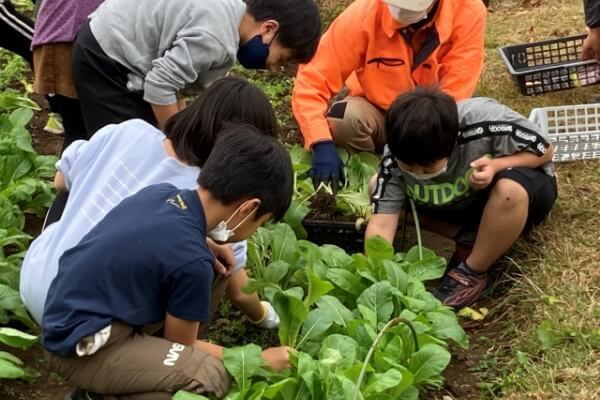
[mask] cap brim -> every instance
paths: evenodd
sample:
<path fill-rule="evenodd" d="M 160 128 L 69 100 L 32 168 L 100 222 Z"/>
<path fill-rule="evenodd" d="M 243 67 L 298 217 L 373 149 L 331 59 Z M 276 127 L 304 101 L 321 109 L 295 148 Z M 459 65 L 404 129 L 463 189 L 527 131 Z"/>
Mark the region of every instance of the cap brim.
<path fill-rule="evenodd" d="M 412 11 L 423 11 L 428 9 L 432 5 L 435 0 L 383 0 L 383 2 L 400 8 Z"/>

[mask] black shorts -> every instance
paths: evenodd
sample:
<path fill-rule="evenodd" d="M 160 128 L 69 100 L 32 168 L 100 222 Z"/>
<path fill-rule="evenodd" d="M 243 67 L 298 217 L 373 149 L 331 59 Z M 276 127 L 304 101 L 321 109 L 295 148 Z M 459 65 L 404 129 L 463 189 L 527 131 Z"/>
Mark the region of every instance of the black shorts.
<path fill-rule="evenodd" d="M 442 220 L 458 226 L 460 230 L 455 239 L 464 243 L 473 243 L 475 239 L 483 212 L 491 191 L 497 182 L 501 179 L 510 179 L 520 184 L 528 192 L 529 202 L 529 210 L 526 224 L 522 233 L 526 233 L 545 219 L 557 199 L 557 186 L 555 177 L 547 175 L 541 168 L 535 169 L 523 167 L 515 167 L 500 172 L 495 176 L 494 180 L 486 190 L 480 192 L 472 205 L 464 210 L 442 210 L 419 208 L 424 214 L 433 219 Z"/>

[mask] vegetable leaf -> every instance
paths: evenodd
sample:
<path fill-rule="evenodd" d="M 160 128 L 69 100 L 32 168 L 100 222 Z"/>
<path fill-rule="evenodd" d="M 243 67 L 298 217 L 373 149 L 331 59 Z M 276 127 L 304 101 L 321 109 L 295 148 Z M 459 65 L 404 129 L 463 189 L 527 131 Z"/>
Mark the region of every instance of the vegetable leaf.
<path fill-rule="evenodd" d="M 441 346 L 434 344 L 426 344 L 417 352 L 412 355 L 408 368 L 414 375 L 414 381 L 416 385 L 425 383 L 433 385 L 440 385 L 442 381 L 441 372 L 446 368 L 450 361 L 451 356 L 447 349 Z"/>
<path fill-rule="evenodd" d="M 377 319 L 377 326 L 379 326 L 386 323 L 390 318 L 394 309 L 392 290 L 391 282 L 383 281 L 375 284 L 366 289 L 359 297 L 357 300 L 357 304 L 365 307 L 373 311 Z"/>
<path fill-rule="evenodd" d="M 296 343 L 297 337 L 302 326 L 308 317 L 308 308 L 299 298 L 278 291 L 273 298 L 273 305 L 280 318 L 280 324 L 278 333 L 281 344 L 287 346 L 294 347 Z"/>
<path fill-rule="evenodd" d="M 240 390 L 245 391 L 250 385 L 250 379 L 265 364 L 260 347 L 254 344 L 250 344 L 242 347 L 225 348 L 223 352 L 223 362 L 226 368 L 235 381 Z"/>

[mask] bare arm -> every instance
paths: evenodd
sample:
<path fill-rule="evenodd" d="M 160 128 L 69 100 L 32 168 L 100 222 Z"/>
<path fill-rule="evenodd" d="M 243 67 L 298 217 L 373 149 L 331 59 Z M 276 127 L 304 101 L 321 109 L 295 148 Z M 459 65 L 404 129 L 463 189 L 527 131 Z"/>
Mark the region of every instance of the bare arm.
<path fill-rule="evenodd" d="M 189 346 L 191 346 L 195 344 L 199 328 L 199 322 L 183 320 L 168 313 L 166 313 L 164 329 L 164 338 L 167 340 Z"/>
<path fill-rule="evenodd" d="M 222 359 L 223 355 L 223 347 L 205 341 L 197 340 L 199 326 L 198 322 L 184 320 L 167 313 L 165 318 L 164 333 L 164 338 L 170 341 L 188 346 L 193 346 L 217 358 Z"/>
<path fill-rule="evenodd" d="M 365 234 L 365 239 L 379 235 L 389 242 L 393 243 L 397 228 L 400 216 L 398 212 L 397 214 L 376 214 L 372 215 L 369 221 Z"/>
<path fill-rule="evenodd" d="M 553 144 L 549 144 L 546 153 L 542 157 L 527 151 L 522 151 L 518 153 L 508 156 L 499 157 L 492 159 L 487 156 L 482 157 L 472 162 L 470 165 L 474 170 L 470 177 L 470 184 L 475 189 L 482 189 L 489 186 L 493 180 L 495 175 L 502 171 L 512 167 L 518 167 L 537 168 L 547 162 L 551 161 L 554 154 Z"/>
<path fill-rule="evenodd" d="M 167 120 L 173 115 L 177 113 L 180 110 L 178 102 L 172 104 L 164 105 L 151 104 L 154 114 L 156 118 L 159 129 L 163 129 Z"/>
<path fill-rule="evenodd" d="M 499 157 L 492 160 L 494 167 L 496 173 L 511 167 L 520 167 L 537 168 L 553 159 L 554 153 L 554 149 L 552 144 L 550 144 L 545 154 L 541 156 L 535 154 L 527 151 L 522 151 L 511 156 Z"/>
<path fill-rule="evenodd" d="M 63 174 L 59 171 L 56 171 L 56 173 L 54 179 L 54 184 L 56 189 L 61 192 L 67 192 L 69 191 L 66 185 Z"/>
<path fill-rule="evenodd" d="M 226 295 L 236 308 L 241 311 L 253 321 L 259 321 L 265 313 L 264 309 L 257 294 L 255 293 L 246 294 L 241 290 L 248 285 L 248 276 L 245 269 L 241 267 L 241 269 L 232 274 L 228 283 L 226 290 Z"/>

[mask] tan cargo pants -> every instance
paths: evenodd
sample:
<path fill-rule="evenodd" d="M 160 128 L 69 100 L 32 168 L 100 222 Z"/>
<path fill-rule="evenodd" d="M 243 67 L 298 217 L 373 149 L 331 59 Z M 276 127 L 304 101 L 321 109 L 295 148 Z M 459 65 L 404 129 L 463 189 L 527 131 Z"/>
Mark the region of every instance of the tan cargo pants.
<path fill-rule="evenodd" d="M 49 367 L 76 387 L 104 395 L 106 400 L 170 400 L 172 395 L 179 390 L 216 396 L 220 398 L 225 396 L 231 386 L 231 380 L 221 361 L 195 348 L 168 341 L 164 339 L 136 332 L 132 327 L 117 323 L 113 323 L 109 340 L 98 352 L 90 356 L 80 357 L 75 356 L 64 358 L 48 353 Z"/>
<path fill-rule="evenodd" d="M 106 400 L 170 400 L 172 395 L 179 390 L 224 397 L 230 389 L 231 379 L 221 361 L 197 349 L 175 343 L 144 333 L 137 333 L 132 327 L 114 322 L 111 328 L 111 334 L 107 344 L 92 356 L 62 358 L 47 352 L 50 369 L 58 374 L 74 386 L 95 393 L 102 394 Z M 213 283 L 211 297 L 211 316 L 217 310 L 228 282 L 229 278 L 218 274 Z M 145 327 L 144 332 L 153 333 L 161 330 L 163 323 Z M 200 336 L 206 328 L 207 324 L 202 325 Z"/>
<path fill-rule="evenodd" d="M 338 146 L 346 148 L 350 152 L 359 152 L 363 151 L 370 152 L 382 153 L 386 143 L 384 113 L 363 97 L 353 97 L 349 96 L 339 101 L 334 102 L 329 109 L 327 117 L 331 133 L 335 142 Z"/>

